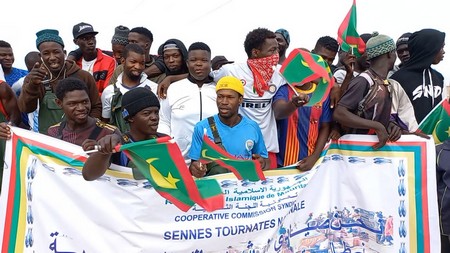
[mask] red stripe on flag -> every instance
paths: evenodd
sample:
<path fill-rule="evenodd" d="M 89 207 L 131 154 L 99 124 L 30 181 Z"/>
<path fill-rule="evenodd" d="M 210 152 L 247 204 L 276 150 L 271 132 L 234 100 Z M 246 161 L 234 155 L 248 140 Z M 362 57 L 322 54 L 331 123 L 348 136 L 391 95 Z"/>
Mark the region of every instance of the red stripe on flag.
<path fill-rule="evenodd" d="M 172 194 L 162 191 L 159 191 L 155 189 L 161 196 L 168 200 L 178 208 L 183 211 L 186 212 L 192 207 L 190 206 L 185 204 L 184 202 L 180 201 L 175 197 L 174 198 Z"/>
<path fill-rule="evenodd" d="M 172 161 L 175 165 L 179 172 L 183 181 L 188 192 L 188 194 L 191 200 L 196 203 L 200 203 L 204 202 L 199 191 L 198 190 L 197 186 L 195 184 L 194 180 L 181 155 L 181 152 L 178 146 L 175 142 L 167 142 L 168 141 L 172 139 L 169 135 L 168 138 L 163 137 L 166 141 L 167 145 L 167 150 L 168 150 L 170 154 L 180 154 L 180 156 L 174 157 L 173 157 Z M 158 139 L 158 143 L 164 143 L 164 141 L 159 141 Z"/>
<path fill-rule="evenodd" d="M 445 99 L 442 103 L 442 106 L 443 108 L 450 117 L 450 104 L 448 100 L 449 99 Z"/>
<path fill-rule="evenodd" d="M 314 73 L 310 78 L 306 78 L 304 81 L 305 83 L 311 81 L 312 81 L 320 77 L 324 78 L 327 82 L 330 82 L 330 76 L 328 71 L 322 66 L 317 63 L 312 56 L 312 54 L 306 51 L 302 50 L 299 49 L 298 51 L 306 61 L 310 68 Z"/>
<path fill-rule="evenodd" d="M 27 138 L 23 136 L 19 136 L 21 137 L 18 137 L 21 141 L 27 144 L 41 148 L 53 152 L 51 153 L 56 153 L 60 154 L 64 156 L 73 158 L 74 161 L 78 161 L 85 162 L 87 159 L 87 157 L 83 156 L 74 156 L 74 154 L 64 149 L 61 149 L 54 146 L 48 145 L 44 143 Z"/>
<path fill-rule="evenodd" d="M 339 44 L 342 44 L 343 40 L 342 38 L 343 36 L 344 31 L 346 31 L 349 25 L 349 21 L 352 13 L 353 6 L 357 5 L 356 4 L 356 0 L 353 0 L 353 3 L 350 9 L 346 15 L 343 21 L 339 27 L 338 32 L 338 37 L 337 39 Z"/>
<path fill-rule="evenodd" d="M 229 159 L 233 160 L 237 160 L 237 159 L 221 148 L 219 146 L 209 139 L 207 135 L 203 135 L 203 141 L 205 142 L 217 152 L 221 155 Z M 255 165 L 256 172 L 258 176 L 261 180 L 265 180 L 265 177 L 259 162 L 255 160 L 249 160 L 247 161 L 252 161 Z M 219 160 L 215 160 L 215 162 L 230 170 L 234 172 L 234 173 L 238 179 L 242 179 L 242 177 L 238 171 L 234 168 L 228 165 L 223 166 L 223 161 Z M 205 160 L 201 159 L 201 161 L 205 161 L 206 162 Z"/>
<path fill-rule="evenodd" d="M 13 215 L 15 195 L 16 183 L 17 171 L 16 166 L 17 166 L 15 157 L 12 155 L 12 160 L 10 174 L 8 196 L 6 212 L 5 221 L 3 242 L 2 243 L 3 247 L 1 252 L 9 252 L 14 251 L 15 246 L 16 245 L 12 244 L 10 249 L 9 243 L 11 236 Z M 13 134 L 12 141 L 12 150 L 16 150 L 17 148 L 18 136 Z M 7 178 L 2 179 L 5 181 Z M 21 196 L 16 196 L 19 197 Z"/>

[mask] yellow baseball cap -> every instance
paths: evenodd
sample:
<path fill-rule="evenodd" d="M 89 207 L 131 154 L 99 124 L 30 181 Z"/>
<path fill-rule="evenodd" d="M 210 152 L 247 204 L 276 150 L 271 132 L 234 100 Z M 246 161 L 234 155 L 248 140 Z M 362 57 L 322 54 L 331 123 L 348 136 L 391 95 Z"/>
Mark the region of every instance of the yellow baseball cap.
<path fill-rule="evenodd" d="M 220 90 L 227 89 L 233 90 L 244 96 L 244 88 L 242 83 L 238 78 L 231 76 L 226 76 L 224 77 L 223 77 L 217 82 L 216 87 L 216 92 Z"/>

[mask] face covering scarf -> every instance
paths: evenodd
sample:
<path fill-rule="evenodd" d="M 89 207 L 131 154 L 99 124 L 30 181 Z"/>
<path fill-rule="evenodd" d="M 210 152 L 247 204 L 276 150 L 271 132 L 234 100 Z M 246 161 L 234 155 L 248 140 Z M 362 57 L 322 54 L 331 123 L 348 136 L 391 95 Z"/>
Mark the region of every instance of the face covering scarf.
<path fill-rule="evenodd" d="M 253 74 L 254 82 L 254 89 L 261 98 L 265 91 L 269 89 L 268 83 L 272 77 L 275 70 L 275 66 L 278 64 L 279 58 L 279 54 L 274 54 L 267 57 L 261 58 L 247 59 L 247 63 Z"/>

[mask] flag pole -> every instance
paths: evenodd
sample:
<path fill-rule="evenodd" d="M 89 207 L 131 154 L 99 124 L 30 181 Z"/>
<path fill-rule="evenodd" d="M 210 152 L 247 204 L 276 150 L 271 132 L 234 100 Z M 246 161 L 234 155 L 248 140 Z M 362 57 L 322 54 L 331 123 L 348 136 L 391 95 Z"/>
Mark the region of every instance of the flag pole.
<path fill-rule="evenodd" d="M 351 46 L 351 54 L 354 55 L 354 48 L 355 47 Z M 351 69 L 354 70 L 354 62 L 352 62 L 351 65 Z"/>
<path fill-rule="evenodd" d="M 97 144 L 97 145 L 94 146 L 94 149 L 86 151 L 82 151 L 77 153 L 72 153 L 73 156 L 79 156 L 93 153 L 97 152 L 101 150 L 101 146 Z M 116 152 L 120 151 L 120 149 L 121 145 L 119 144 L 115 146 L 114 149 Z"/>
<path fill-rule="evenodd" d="M 293 86 L 289 83 L 287 83 L 290 88 L 292 89 L 296 96 L 299 96 L 299 94 Z"/>
<path fill-rule="evenodd" d="M 297 96 L 299 96 L 299 94 L 292 85 L 288 82 L 287 82 L 286 78 L 284 78 L 284 76 L 280 73 L 282 72 L 279 72 L 275 66 L 272 66 L 273 70 L 278 72 L 278 74 L 280 74 L 286 81 L 286 83 L 292 90 L 295 94 Z"/>

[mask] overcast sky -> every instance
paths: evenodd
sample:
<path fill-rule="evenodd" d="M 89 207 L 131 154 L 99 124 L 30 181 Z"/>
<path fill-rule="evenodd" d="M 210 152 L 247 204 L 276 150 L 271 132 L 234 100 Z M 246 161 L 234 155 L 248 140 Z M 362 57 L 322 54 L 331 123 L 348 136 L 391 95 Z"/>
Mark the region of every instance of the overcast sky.
<path fill-rule="evenodd" d="M 163 1 L 141 0 L 111 1 L 79 0 L 70 2 L 53 0 L 28 1 L 22 0 L 2 1 L 2 21 L 0 27 L 0 39 L 7 41 L 12 45 L 16 58 L 15 67 L 24 68 L 23 57 L 30 51 L 35 50 L 35 33 L 42 29 L 51 28 L 59 30 L 68 51 L 75 49 L 72 34 L 72 26 L 80 22 L 90 23 L 99 33 L 97 37 L 97 48 L 111 50 L 110 40 L 117 25 L 124 25 L 130 28 L 143 26 L 152 31 L 155 39 L 150 53 L 156 54 L 159 45 L 169 38 L 177 38 L 183 41 L 187 48 L 192 42 L 201 41 L 207 43 L 212 48 L 212 55 L 225 55 L 229 60 L 242 61 L 246 60 L 243 44 L 246 34 L 251 30 L 258 27 L 264 27 L 274 31 L 279 28 L 285 28 L 290 32 L 291 42 L 288 52 L 293 48 L 300 47 L 312 49 L 317 39 L 325 34 L 336 38 L 338 28 L 350 7 L 352 0 L 232 0 L 179 0 Z M 374 31 L 391 36 L 395 40 L 405 32 L 412 32 L 425 28 L 434 28 L 445 32 L 449 37 L 450 30 L 449 13 L 443 5 L 445 2 L 438 0 L 357 0 L 358 33 L 370 33 Z M 446 78 L 446 84 L 450 83 L 450 53 L 436 67 Z M 445 48 L 450 52 L 450 45 Z"/>

